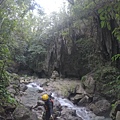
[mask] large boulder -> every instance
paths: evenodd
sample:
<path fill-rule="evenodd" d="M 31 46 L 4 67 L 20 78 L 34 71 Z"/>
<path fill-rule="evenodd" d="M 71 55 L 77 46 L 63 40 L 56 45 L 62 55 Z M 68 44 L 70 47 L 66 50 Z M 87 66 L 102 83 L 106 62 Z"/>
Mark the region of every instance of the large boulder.
<path fill-rule="evenodd" d="M 92 76 L 91 75 L 87 75 L 83 77 L 82 80 L 82 85 L 85 90 L 88 94 L 94 94 L 95 90 L 95 87 L 96 83 Z"/>
<path fill-rule="evenodd" d="M 107 100 L 104 99 L 100 100 L 96 101 L 98 102 L 92 103 L 87 107 L 92 111 L 94 112 L 92 113 L 95 113 L 97 115 L 101 115 L 105 116 L 110 110 L 111 106 L 109 102 Z"/>
<path fill-rule="evenodd" d="M 64 120 L 82 120 L 82 118 L 78 117 L 77 118 L 76 111 L 72 109 L 66 109 L 66 107 L 63 107 L 62 109 L 60 118 L 61 118 Z M 61 120 L 62 119 L 60 119 L 60 120 Z"/>
<path fill-rule="evenodd" d="M 86 94 L 86 93 L 81 84 L 77 85 L 75 89 L 77 90 L 75 90 L 77 94 Z"/>
<path fill-rule="evenodd" d="M 89 97 L 86 95 L 84 95 L 77 104 L 80 106 L 84 106 L 88 103 Z"/>
<path fill-rule="evenodd" d="M 82 94 L 76 94 L 75 96 L 70 98 L 70 100 L 74 103 L 78 102 L 78 101 L 84 97 L 84 95 Z"/>
<path fill-rule="evenodd" d="M 37 115 L 29 109 L 23 105 L 18 105 L 13 113 L 14 119 L 17 120 L 38 120 Z"/>

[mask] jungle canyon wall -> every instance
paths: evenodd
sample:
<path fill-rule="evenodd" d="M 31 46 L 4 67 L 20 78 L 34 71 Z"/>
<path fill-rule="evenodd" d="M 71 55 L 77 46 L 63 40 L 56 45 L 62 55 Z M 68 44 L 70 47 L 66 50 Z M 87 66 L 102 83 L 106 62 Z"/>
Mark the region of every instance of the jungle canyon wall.
<path fill-rule="evenodd" d="M 72 30 L 69 37 L 72 39 L 65 39 L 67 38 L 60 33 L 59 36 L 54 37 L 54 43 L 51 43 L 49 49 L 48 48 L 47 61 L 46 68 L 48 68 L 48 72 L 50 75 L 53 70 L 57 70 L 62 76 L 67 77 L 77 77 L 79 78 L 91 71 L 91 69 L 88 64 L 90 63 L 89 56 L 86 56 L 92 54 L 94 48 L 93 45 L 95 44 L 91 44 L 91 39 L 87 38 L 85 34 L 85 30 L 81 35 L 80 31 L 78 34 L 78 30 Z"/>
<path fill-rule="evenodd" d="M 119 28 L 119 23 L 116 17 L 114 15 L 118 13 L 119 7 L 119 1 L 100 1 L 97 3 L 93 3 L 95 7 L 88 7 L 88 11 L 84 15 L 79 18 L 73 18 L 74 21 L 69 25 L 65 28 L 58 32 L 58 36 L 54 36 L 54 42 L 51 46 L 51 48 L 47 51 L 51 51 L 48 53 L 50 54 L 48 60 L 48 71 L 52 71 L 52 70 L 56 69 L 63 75 L 67 77 L 69 76 L 73 76 L 80 77 L 85 74 L 89 72 L 98 66 L 112 65 L 118 68 L 120 68 L 120 61 L 119 59 L 112 61 L 112 57 L 120 53 L 120 46 L 119 37 L 116 35 Z M 74 26 L 75 23 L 80 20 L 79 24 L 76 25 L 78 26 Z M 116 9 L 114 10 L 114 12 L 112 8 Z"/>

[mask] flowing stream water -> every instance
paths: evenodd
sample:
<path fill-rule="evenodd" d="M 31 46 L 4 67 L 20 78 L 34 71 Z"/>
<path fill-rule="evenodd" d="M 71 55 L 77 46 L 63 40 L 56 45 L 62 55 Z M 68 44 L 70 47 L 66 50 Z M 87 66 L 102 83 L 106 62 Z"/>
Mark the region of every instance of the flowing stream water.
<path fill-rule="evenodd" d="M 111 118 L 106 118 L 103 116 L 97 116 L 92 112 L 86 108 L 84 107 L 79 107 L 73 104 L 72 102 L 65 98 L 59 97 L 57 97 L 57 95 L 53 93 L 52 94 L 52 95 L 56 101 L 57 100 L 61 105 L 62 106 L 66 106 L 68 110 L 69 109 L 72 109 L 76 111 L 76 115 L 84 120 L 111 120 Z M 30 104 L 35 105 L 39 96 L 39 93 L 35 91 L 39 90 L 43 90 L 43 88 L 39 85 L 35 83 L 29 83 L 27 86 L 28 88 L 26 92 L 28 93 L 22 98 L 22 100 L 23 102 L 21 103 L 32 105 Z M 26 103 L 25 102 L 26 100 Z"/>
<path fill-rule="evenodd" d="M 55 96 L 54 92 L 52 95 L 56 100 L 58 100 L 61 105 L 61 106 L 65 106 L 69 109 L 77 110 L 76 111 L 76 115 L 84 120 L 111 120 L 111 118 L 106 118 L 103 116 L 97 116 L 91 111 L 84 107 L 79 107 L 73 104 L 72 102 L 65 98 L 60 98 L 59 96 L 59 98 Z"/>

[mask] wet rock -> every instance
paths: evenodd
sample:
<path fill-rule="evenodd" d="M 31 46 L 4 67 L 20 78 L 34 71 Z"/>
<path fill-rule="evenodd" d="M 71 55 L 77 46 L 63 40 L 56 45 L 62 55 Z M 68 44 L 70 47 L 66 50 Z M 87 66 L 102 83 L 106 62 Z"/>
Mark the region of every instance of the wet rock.
<path fill-rule="evenodd" d="M 0 115 L 0 120 L 6 120 L 5 117 L 4 117 Z"/>
<path fill-rule="evenodd" d="M 80 106 L 84 106 L 87 105 L 85 104 L 89 102 L 88 101 L 89 97 L 86 95 L 85 94 L 77 104 Z"/>
<path fill-rule="evenodd" d="M 74 103 L 76 103 L 81 100 L 84 96 L 83 94 L 76 94 L 75 96 L 70 98 L 70 100 Z"/>
<path fill-rule="evenodd" d="M 57 100 L 54 100 L 54 106 L 57 110 L 61 110 L 62 106 L 60 104 Z"/>
<path fill-rule="evenodd" d="M 9 116 L 8 114 L 5 120 L 14 120 L 13 116 L 11 115 L 13 114 L 9 114 Z"/>
<path fill-rule="evenodd" d="M 16 93 L 15 89 L 14 89 L 10 87 L 7 88 L 7 89 L 9 93 L 10 93 L 13 97 Z"/>
<path fill-rule="evenodd" d="M 52 74 L 51 79 L 55 79 L 54 80 L 59 77 L 59 73 L 58 72 L 54 70 Z"/>
<path fill-rule="evenodd" d="M 76 120 L 82 120 L 82 119 L 76 116 L 76 111 L 72 109 L 66 109 L 66 107 L 63 107 L 61 112 L 61 116 L 60 117 L 64 119 L 62 120 L 73 120 L 71 119 Z"/>
<path fill-rule="evenodd" d="M 104 100 L 100 100 L 94 103 L 96 104 L 93 104 L 93 103 L 88 106 L 88 107 L 92 112 L 93 110 L 93 114 L 94 113 L 97 115 L 104 115 L 102 116 L 106 115 L 106 113 L 110 110 L 111 106 L 109 102 L 107 100 L 103 99 Z"/>
<path fill-rule="evenodd" d="M 97 115 L 99 112 L 99 108 L 96 108 L 98 107 L 94 104 L 91 104 L 87 107 Z"/>
<path fill-rule="evenodd" d="M 44 106 L 45 103 L 41 100 L 38 100 L 37 104 L 40 106 Z"/>
<path fill-rule="evenodd" d="M 38 108 L 36 109 L 44 111 L 44 107 L 42 106 L 38 106 Z"/>
<path fill-rule="evenodd" d="M 85 90 L 88 94 L 94 94 L 95 90 L 95 87 L 96 83 L 92 76 L 91 75 L 87 75 L 83 77 L 85 78 L 82 80 L 82 85 Z"/>
<path fill-rule="evenodd" d="M 20 83 L 20 91 L 26 92 L 24 91 L 27 90 L 27 86 L 26 85 L 22 83 L 21 85 Z"/>
<path fill-rule="evenodd" d="M 24 94 L 24 96 L 28 94 L 25 92 L 20 91 L 19 94 L 21 96 L 23 96 Z"/>
<path fill-rule="evenodd" d="M 5 110 L 6 113 L 11 113 L 15 110 L 16 106 L 16 104 L 12 103 L 14 104 L 9 103 L 5 103 L 3 106 Z"/>
<path fill-rule="evenodd" d="M 38 89 L 37 92 L 39 93 L 41 93 L 45 90 L 41 89 Z"/>
<path fill-rule="evenodd" d="M 24 76 L 26 77 L 21 77 L 20 79 L 20 83 L 28 84 L 29 83 L 33 82 L 34 79 L 33 76 L 31 77 Z"/>
<path fill-rule="evenodd" d="M 37 115 L 31 111 L 23 105 L 18 105 L 14 112 L 13 113 L 14 119 L 17 120 L 38 120 Z"/>
<path fill-rule="evenodd" d="M 116 120 L 120 120 L 120 111 L 117 111 L 116 118 Z"/>
<path fill-rule="evenodd" d="M 82 84 L 76 86 L 76 94 L 85 94 L 86 93 L 84 89 L 83 89 L 81 85 Z"/>

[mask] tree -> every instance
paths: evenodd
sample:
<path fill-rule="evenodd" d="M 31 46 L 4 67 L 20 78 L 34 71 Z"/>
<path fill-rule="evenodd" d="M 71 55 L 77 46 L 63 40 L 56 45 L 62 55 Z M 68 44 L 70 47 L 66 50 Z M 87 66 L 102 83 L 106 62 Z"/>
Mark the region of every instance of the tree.
<path fill-rule="evenodd" d="M 41 10 L 39 6 L 34 2 L 32 0 L 28 0 L 24 1 L 25 0 L 18 1 L 10 0 L 4 1 L 6 0 L 1 0 L 0 3 L 0 99 L 8 98 L 8 96 L 6 88 L 8 84 L 8 72 L 6 71 L 9 64 L 11 60 L 16 60 L 21 61 L 24 63 L 25 62 L 24 58 L 23 58 L 27 48 L 29 42 L 32 37 L 34 32 L 31 30 L 35 27 L 33 25 L 34 23 L 35 22 L 30 22 L 36 18 L 34 18 L 29 15 L 33 15 L 31 13 L 37 5 L 37 9 Z M 31 21 L 26 20 L 30 18 Z M 18 59 L 18 57 L 22 57 L 19 60 Z M 19 56 L 16 55 L 18 54 Z"/>

